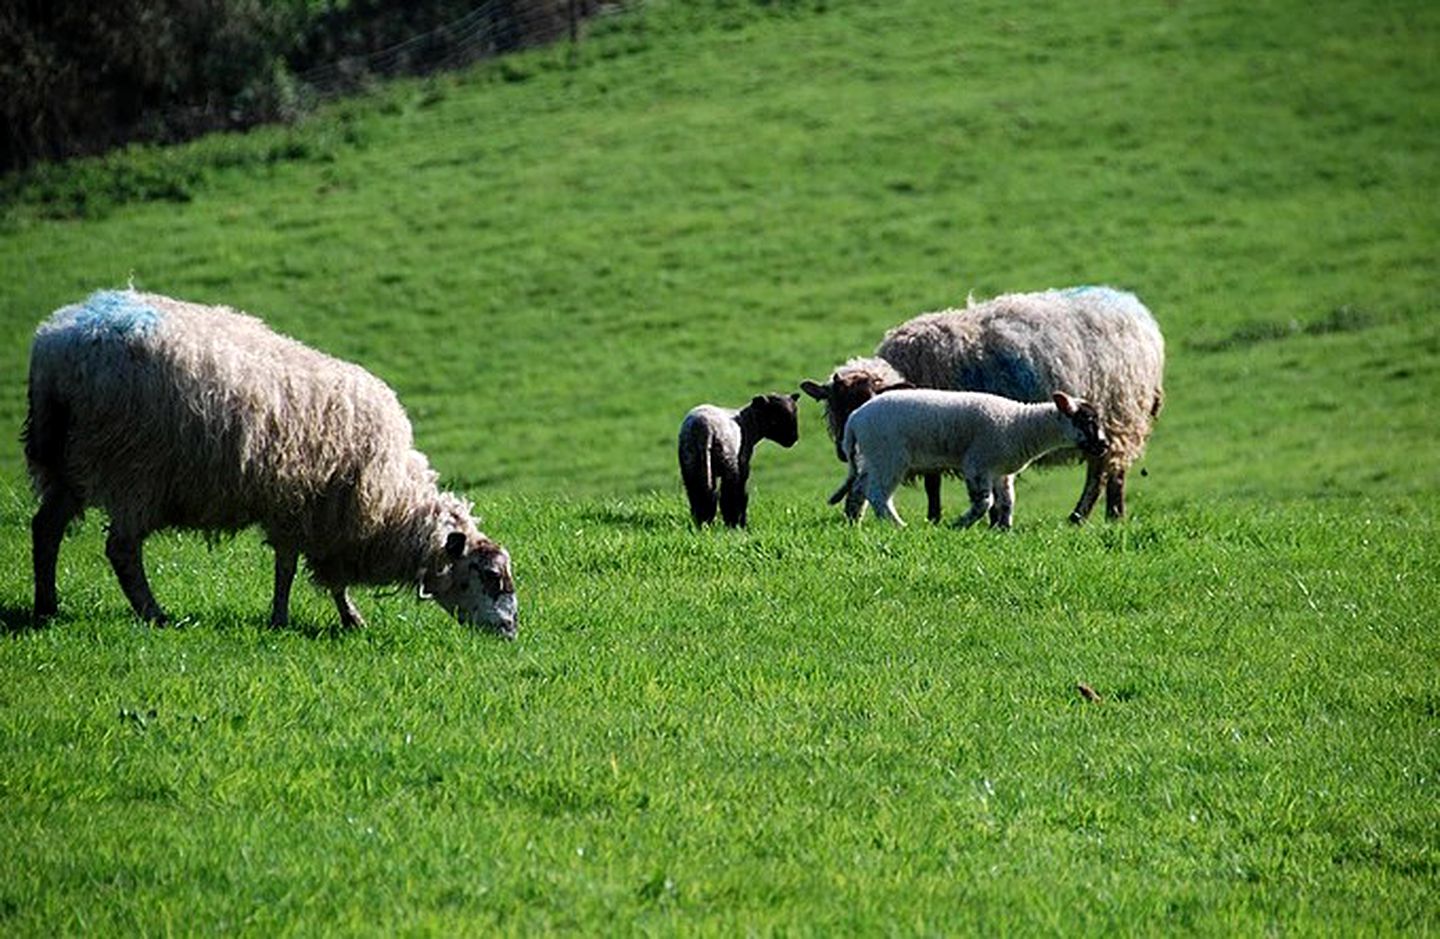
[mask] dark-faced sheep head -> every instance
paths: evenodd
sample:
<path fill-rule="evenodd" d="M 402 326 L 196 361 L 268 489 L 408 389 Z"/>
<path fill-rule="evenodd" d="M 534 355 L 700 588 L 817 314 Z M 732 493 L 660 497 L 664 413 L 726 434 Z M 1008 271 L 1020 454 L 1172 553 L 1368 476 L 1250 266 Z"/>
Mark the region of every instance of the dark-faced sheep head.
<path fill-rule="evenodd" d="M 1052 395 L 1052 399 L 1065 421 L 1070 436 L 1075 445 L 1087 456 L 1103 457 L 1110 447 L 1102 421 L 1097 408 L 1088 401 L 1057 391 Z"/>
<path fill-rule="evenodd" d="M 848 369 L 843 372 L 836 371 L 824 385 L 808 380 L 801 382 L 801 390 L 825 405 L 827 423 L 830 434 L 835 443 L 837 458 L 842 462 L 846 461 L 842 443 L 845 424 L 850 414 L 875 396 L 887 391 L 914 387 L 907 382 L 885 384 L 885 380 L 876 374 L 861 369 Z"/>
<path fill-rule="evenodd" d="M 771 440 L 786 448 L 792 447 L 798 441 L 798 394 L 767 394 L 755 396 L 751 401 L 748 408 L 752 413 L 760 437 Z"/>
<path fill-rule="evenodd" d="M 422 583 L 423 593 L 436 601 L 462 624 L 477 625 L 510 640 L 516 636 L 518 628 L 518 608 L 509 555 L 503 547 L 478 532 L 451 531 L 446 537 L 443 553 L 432 570 L 427 572 Z"/>

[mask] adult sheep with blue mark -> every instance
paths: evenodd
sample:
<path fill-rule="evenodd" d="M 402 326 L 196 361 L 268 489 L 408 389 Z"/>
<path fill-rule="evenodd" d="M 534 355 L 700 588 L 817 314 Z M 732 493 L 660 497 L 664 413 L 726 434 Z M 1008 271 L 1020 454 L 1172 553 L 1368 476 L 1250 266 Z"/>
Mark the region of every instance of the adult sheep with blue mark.
<path fill-rule="evenodd" d="M 1087 468 L 1085 483 L 1070 520 L 1078 524 L 1088 517 L 1104 485 L 1108 518 L 1124 517 L 1126 472 L 1141 455 L 1163 401 L 1164 339 L 1148 308 L 1131 293 L 1107 287 L 1078 287 L 1060 290 L 1002 295 L 981 303 L 970 301 L 965 309 L 923 314 L 888 331 L 872 357 L 851 359 L 837 368 L 826 383 L 803 381 L 801 390 L 825 404 L 830 432 L 838 451 L 848 415 L 877 394 L 904 387 L 986 392 L 1028 403 L 1048 401 L 1056 390 L 1078 395 L 1098 407 L 1110 445 L 1105 455 L 1084 456 L 1071 447 L 1055 452 L 1041 462 L 1050 463 L 1084 458 Z M 924 473 L 930 521 L 941 519 L 940 474 Z"/>
<path fill-rule="evenodd" d="M 41 621 L 58 611 L 55 569 L 66 525 L 92 504 L 108 513 L 107 556 L 136 615 L 160 625 L 168 618 L 149 588 L 141 549 L 149 533 L 172 528 L 224 533 L 259 525 L 276 555 L 271 625 L 287 624 L 291 585 L 302 554 L 314 581 L 330 591 L 344 627 L 364 624 L 346 591 L 353 584 L 412 584 L 459 619 L 512 638 L 518 622 L 509 554 L 479 531 L 467 500 L 439 489 L 426 457 L 413 448 L 411 425 L 393 391 L 371 373 L 274 332 L 258 319 L 232 310 L 127 290 L 94 292 L 86 301 L 60 309 L 38 327 L 32 347 L 24 447 L 32 482 L 41 502 L 32 524 L 36 619 Z"/>

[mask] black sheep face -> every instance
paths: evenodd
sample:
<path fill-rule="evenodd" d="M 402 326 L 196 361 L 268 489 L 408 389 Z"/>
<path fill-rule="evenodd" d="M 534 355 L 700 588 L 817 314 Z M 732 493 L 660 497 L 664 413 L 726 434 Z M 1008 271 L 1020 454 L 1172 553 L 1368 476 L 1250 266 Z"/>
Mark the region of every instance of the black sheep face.
<path fill-rule="evenodd" d="M 771 440 L 786 448 L 793 446 L 798 440 L 798 394 L 768 394 L 754 397 L 749 405 L 756 418 L 756 423 L 761 437 Z"/>
<path fill-rule="evenodd" d="M 850 414 L 874 397 L 886 391 L 914 387 L 907 383 L 886 384 L 884 379 L 867 371 L 859 370 L 848 370 L 843 373 L 837 372 L 823 385 L 808 380 L 802 383 L 802 390 L 825 405 L 826 417 L 830 434 L 835 443 L 837 458 L 842 462 L 846 461 L 842 443 L 845 426 Z"/>

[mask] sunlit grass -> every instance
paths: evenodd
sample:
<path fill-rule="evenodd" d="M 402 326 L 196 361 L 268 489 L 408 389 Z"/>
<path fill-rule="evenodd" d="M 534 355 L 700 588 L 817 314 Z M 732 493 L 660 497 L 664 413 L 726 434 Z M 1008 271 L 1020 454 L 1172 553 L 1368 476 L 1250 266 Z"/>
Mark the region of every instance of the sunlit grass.
<path fill-rule="evenodd" d="M 258 536 L 159 535 L 146 546 L 156 592 L 179 626 L 158 632 L 133 621 L 103 556 L 103 514 L 93 511 L 63 544 L 58 620 L 30 628 L 29 497 L 18 446 L 0 447 L 0 849 L 0 924 L 6 933 L 822 933 L 1418 933 L 1439 929 L 1436 804 L 1440 457 L 1431 417 L 1440 365 L 1436 326 L 1435 4 L 1272 6 L 1090 4 L 1042 11 L 920 0 L 832 3 L 787 5 L 649 4 L 640 17 L 605 19 L 577 57 L 547 51 L 337 104 L 304 123 L 54 170 L 55 205 L 33 190 L 8 207 L 0 244 L 0 433 L 19 435 L 29 334 L 47 310 L 123 283 L 253 310 L 286 332 L 367 366 L 396 387 L 445 482 L 465 491 L 515 559 L 523 625 L 508 645 L 460 627 L 406 589 L 357 595 L 371 628 L 342 634 L 321 591 L 297 588 L 291 630 L 266 630 L 272 559 Z M 1168 336 L 1167 405 L 1131 486 L 1129 522 L 1068 527 L 1079 469 L 1022 475 L 1013 534 L 925 526 L 920 492 L 899 494 L 908 529 L 846 525 L 821 502 L 844 473 L 808 401 L 798 447 L 756 451 L 749 532 L 691 531 L 678 484 L 673 435 L 693 403 L 733 404 L 819 376 L 911 314 L 1002 291 L 1105 281 L 1139 292 Z M 136 180 L 183 186 L 185 200 L 125 192 Z"/>
<path fill-rule="evenodd" d="M 1223 931 L 1269 923 L 1309 932 L 1335 922 L 1403 930 L 1434 924 L 1433 712 L 1436 702 L 1434 500 L 1320 512 L 1298 504 L 1257 511 L 1173 509 L 1123 528 L 1034 522 L 1012 533 L 848 525 L 814 505 L 782 500 L 766 525 L 747 534 L 690 532 L 678 499 L 657 496 L 623 503 L 507 500 L 495 506 L 520 565 L 526 627 L 513 645 L 462 629 L 408 596 L 361 597 L 373 625 L 359 634 L 332 633 L 321 593 L 307 590 L 294 631 L 264 629 L 269 574 L 263 547 L 248 537 L 207 550 L 196 539 L 159 539 L 155 585 L 183 626 L 159 632 L 134 623 L 104 569 L 95 525 L 66 542 L 63 620 L 7 639 L 4 720 L 6 831 L 14 871 L 3 892 L 17 928 L 160 929 L 173 908 L 204 929 L 240 924 L 264 931 L 303 921 L 380 928 L 624 928 L 638 918 L 676 927 L 869 929 L 914 917 L 933 930 L 1151 927 Z M 16 583 L 0 599 L 13 612 L 26 598 Z M 1102 696 L 1087 704 L 1077 682 Z"/>

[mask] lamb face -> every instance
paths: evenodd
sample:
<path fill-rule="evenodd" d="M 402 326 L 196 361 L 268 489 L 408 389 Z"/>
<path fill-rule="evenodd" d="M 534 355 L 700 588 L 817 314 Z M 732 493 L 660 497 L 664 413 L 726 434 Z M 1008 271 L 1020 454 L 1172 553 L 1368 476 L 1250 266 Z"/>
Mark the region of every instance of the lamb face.
<path fill-rule="evenodd" d="M 792 447 L 798 441 L 798 413 L 796 403 L 799 395 L 768 394 L 752 398 L 751 407 L 755 409 L 761 436 L 771 440 L 786 448 Z"/>
<path fill-rule="evenodd" d="M 512 640 L 518 632 L 518 607 L 509 556 L 504 548 L 484 536 L 455 531 L 446 538 L 445 555 L 449 563 L 440 570 L 426 575 L 424 582 L 424 591 L 462 624 L 476 625 Z"/>
<path fill-rule="evenodd" d="M 1056 391 L 1052 398 L 1065 419 L 1066 434 L 1080 451 L 1089 457 L 1103 457 L 1109 449 L 1109 442 L 1098 410 L 1090 402 Z"/>

